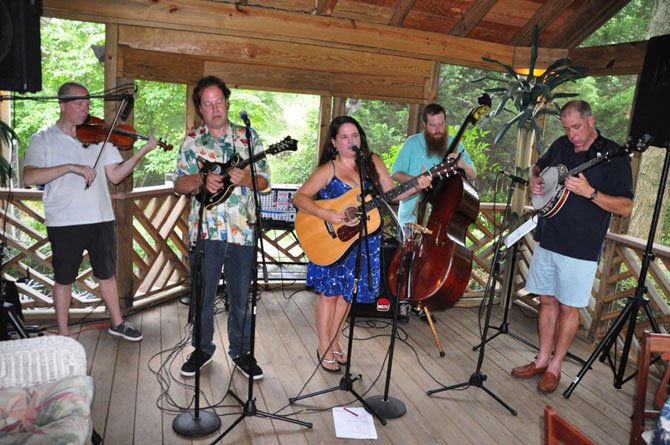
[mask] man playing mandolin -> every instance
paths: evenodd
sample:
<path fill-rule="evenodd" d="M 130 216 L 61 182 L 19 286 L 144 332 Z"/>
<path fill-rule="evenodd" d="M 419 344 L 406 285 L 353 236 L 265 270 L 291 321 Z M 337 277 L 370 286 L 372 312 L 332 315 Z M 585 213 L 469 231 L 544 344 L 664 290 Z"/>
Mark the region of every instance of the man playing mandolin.
<path fill-rule="evenodd" d="M 124 161 L 117 148 L 110 144 L 85 146 L 77 138 L 77 126 L 83 124 L 89 116 L 89 92 L 82 84 L 67 81 L 58 90 L 60 113 L 59 119 L 54 125 L 35 134 L 31 139 L 25 155 L 23 172 L 25 185 L 45 184 L 45 189 L 43 197 L 48 238 L 51 244 L 54 275 L 53 299 L 60 334 L 69 334 L 68 321 L 72 287 L 82 260 L 84 249 L 88 252 L 93 273 L 99 283 L 100 292 L 111 318 L 109 333 L 131 341 L 142 340 L 142 333 L 130 323 L 123 320 L 120 308 L 118 290 L 115 276 L 116 258 L 115 222 L 108 182 L 118 184 L 126 178 L 143 156 L 156 147 L 158 141 L 153 137 L 131 157 Z"/>
<path fill-rule="evenodd" d="M 193 195 L 189 222 L 190 254 L 192 282 L 197 270 L 201 268 L 203 283 L 200 347 L 193 352 L 181 368 L 182 376 L 193 376 L 196 371 L 211 361 L 216 347 L 213 342 L 214 326 L 214 306 L 217 288 L 223 267 L 225 276 L 229 305 L 227 329 L 229 342 L 228 353 L 237 368 L 247 377 L 262 378 L 264 374 L 253 357 L 249 356 L 251 315 L 249 305 L 249 295 L 254 249 L 254 236 L 253 223 L 255 216 L 250 168 L 233 168 L 228 172 L 230 181 L 235 186 L 229 197 L 215 206 L 205 208 L 203 226 L 198 240 L 199 211 L 200 205 L 198 197 L 204 186 L 209 194 L 216 194 L 224 184 L 223 171 L 216 172 L 208 163 L 226 163 L 236 154 L 243 159 L 249 158 L 245 127 L 231 123 L 228 118 L 230 91 L 222 80 L 212 75 L 199 80 L 193 92 L 192 98 L 198 115 L 202 118 L 204 124 L 187 135 L 181 146 L 176 168 L 177 177 L 174 187 L 176 193 Z M 258 188 L 262 190 L 269 187 L 269 168 L 266 160 L 262 158 L 255 163 Z M 257 133 L 251 128 L 252 139 L 250 143 L 255 155 L 264 151 Z M 200 243 L 203 243 L 204 258 L 200 261 L 197 254 L 200 250 Z M 192 345 L 196 347 L 194 330 Z"/>
<path fill-rule="evenodd" d="M 540 296 L 540 307 L 538 320 L 539 352 L 534 362 L 513 369 L 511 374 L 519 379 L 542 375 L 537 387 L 538 391 L 548 393 L 554 392 L 560 381 L 562 363 L 576 334 L 579 324 L 579 309 L 587 306 L 601 251 L 612 213 L 628 217 L 632 210 L 632 176 L 629 159 L 624 156 L 616 156 L 606 163 L 601 163 L 565 180 L 564 187 L 570 192 L 560 211 L 550 218 L 540 218 L 534 236 L 537 243 L 527 278 L 526 291 Z M 595 122 L 590 105 L 586 101 L 574 100 L 565 104 L 561 111 L 561 121 L 566 135 L 557 139 L 530 170 L 530 192 L 535 195 L 546 193 L 541 172 L 548 167 L 562 164 L 571 169 L 583 164 L 600 153 L 609 153 L 619 147 L 616 143 L 602 136 L 595 128 Z"/>
<path fill-rule="evenodd" d="M 468 180 L 473 181 L 477 174 L 476 169 L 468 154 L 460 143 L 451 152 L 447 153 L 454 138 L 448 135 L 448 130 L 446 120 L 446 113 L 443 107 L 435 102 L 425 106 L 422 112 L 423 131 L 409 137 L 404 143 L 392 168 L 392 178 L 399 183 L 405 183 L 426 170 L 441 163 L 446 154 L 451 158 L 455 158 L 462 153 L 457 162 L 456 167 L 464 171 Z M 407 223 L 416 222 L 414 211 L 420 195 L 417 194 L 400 202 L 398 217 L 403 228 Z"/>

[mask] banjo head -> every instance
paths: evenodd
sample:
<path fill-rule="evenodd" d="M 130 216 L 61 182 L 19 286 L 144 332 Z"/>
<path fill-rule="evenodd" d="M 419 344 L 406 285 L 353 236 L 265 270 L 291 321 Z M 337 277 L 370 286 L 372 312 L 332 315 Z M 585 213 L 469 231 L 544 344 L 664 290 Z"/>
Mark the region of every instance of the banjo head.
<path fill-rule="evenodd" d="M 542 216 L 549 214 L 553 209 L 555 205 L 563 194 L 563 183 L 567 170 L 562 164 L 554 167 L 548 167 L 539 175 L 544 181 L 542 195 L 531 195 L 531 203 L 533 208 Z"/>

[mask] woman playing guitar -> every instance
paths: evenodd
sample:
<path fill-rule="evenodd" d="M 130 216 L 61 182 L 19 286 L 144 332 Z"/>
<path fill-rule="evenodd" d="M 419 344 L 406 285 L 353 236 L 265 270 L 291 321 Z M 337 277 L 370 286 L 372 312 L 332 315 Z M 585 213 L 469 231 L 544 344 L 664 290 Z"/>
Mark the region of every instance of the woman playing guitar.
<path fill-rule="evenodd" d="M 330 125 L 328 138 L 323 148 L 318 166 L 294 196 L 293 203 L 300 212 L 316 216 L 329 226 L 337 226 L 345 223 L 357 228 L 359 224 L 357 212 L 344 212 L 340 209 L 322 207 L 315 198 L 329 200 L 336 198 L 354 189 L 390 191 L 395 186 L 380 156 L 370 153 L 364 130 L 354 118 L 347 116 L 334 118 Z M 339 343 L 339 333 L 348 314 L 354 288 L 355 279 L 358 278 L 357 302 L 373 302 L 379 292 L 380 272 L 380 234 L 369 233 L 367 240 L 359 240 L 351 251 L 334 264 L 319 266 L 309 261 L 306 286 L 311 286 L 320 294 L 315 306 L 315 316 L 318 339 L 317 358 L 324 369 L 330 372 L 338 372 L 348 359 L 343 353 Z M 432 179 L 428 176 L 422 176 L 418 181 L 417 187 L 397 196 L 395 200 L 403 199 L 430 185 Z M 362 250 L 360 277 L 353 276 L 357 250 L 360 243 Z M 364 157 L 365 173 L 365 182 L 361 185 L 357 164 L 359 154 Z M 379 218 L 376 209 L 371 209 L 369 219 Z"/>

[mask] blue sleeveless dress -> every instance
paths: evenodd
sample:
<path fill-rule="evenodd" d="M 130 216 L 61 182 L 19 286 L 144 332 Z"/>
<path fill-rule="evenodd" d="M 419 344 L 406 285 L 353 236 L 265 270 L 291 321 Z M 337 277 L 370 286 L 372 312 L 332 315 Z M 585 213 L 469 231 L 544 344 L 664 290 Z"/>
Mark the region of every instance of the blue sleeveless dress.
<path fill-rule="evenodd" d="M 358 285 L 357 303 L 369 303 L 374 302 L 379 292 L 380 278 L 380 246 L 381 234 L 378 234 L 368 237 L 370 270 L 372 278 L 372 287 L 369 286 L 368 277 L 369 276 L 366 243 L 355 242 L 349 254 L 332 265 L 320 266 L 310 262 L 308 264 L 306 278 L 306 285 L 327 296 L 343 295 L 347 302 L 351 302 L 355 277 L 354 275 L 358 246 L 362 243 L 363 250 L 361 260 L 361 270 Z M 320 199 L 331 199 L 336 198 L 351 190 L 350 186 L 334 176 L 331 180 L 319 193 Z"/>

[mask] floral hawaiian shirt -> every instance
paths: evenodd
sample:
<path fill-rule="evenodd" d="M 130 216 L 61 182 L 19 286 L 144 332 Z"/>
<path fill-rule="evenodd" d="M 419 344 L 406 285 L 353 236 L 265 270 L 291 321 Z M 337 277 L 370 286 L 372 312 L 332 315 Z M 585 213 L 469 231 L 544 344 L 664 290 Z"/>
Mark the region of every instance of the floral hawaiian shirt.
<path fill-rule="evenodd" d="M 224 202 L 205 210 L 204 225 L 201 238 L 205 239 L 225 241 L 240 245 L 253 245 L 253 224 L 255 217 L 255 209 L 252 189 L 242 186 L 236 186 L 230 195 Z M 197 158 L 203 158 L 210 162 L 227 163 L 235 153 L 244 160 L 249 158 L 245 128 L 231 123 L 225 134 L 217 140 L 212 136 L 206 126 L 202 126 L 187 134 L 181 146 L 177 162 L 176 175 L 191 175 L 199 172 Z M 189 241 L 195 242 L 198 230 L 200 203 L 195 195 L 192 199 L 191 211 L 189 218 Z M 269 167 L 266 159 L 262 158 L 255 163 L 256 173 L 269 181 Z M 261 153 L 264 149 L 256 132 L 252 129 L 252 146 L 255 154 Z"/>

